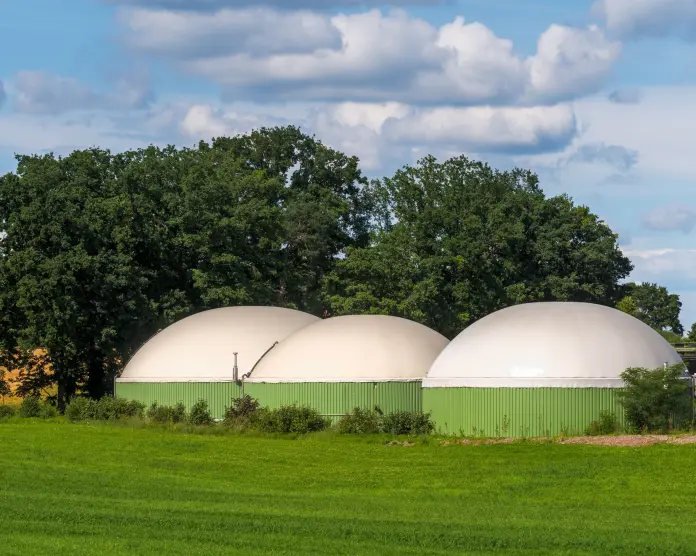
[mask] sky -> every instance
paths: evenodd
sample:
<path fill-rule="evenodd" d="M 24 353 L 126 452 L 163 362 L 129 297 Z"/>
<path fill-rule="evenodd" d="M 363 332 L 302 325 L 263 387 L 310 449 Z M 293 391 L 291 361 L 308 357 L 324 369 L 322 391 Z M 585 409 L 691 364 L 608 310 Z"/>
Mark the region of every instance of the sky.
<path fill-rule="evenodd" d="M 569 194 L 577 203 L 587 205 L 619 234 L 621 248 L 635 266 L 631 279 L 662 284 L 682 298 L 682 322 L 687 329 L 696 321 L 696 132 L 696 0 L 396 0 L 390 5 L 368 0 L 77 0 L 7 0 L 0 7 L 0 113 L 0 173 L 15 170 L 14 153 L 64 153 L 94 145 L 119 151 L 153 144 L 194 145 L 201 139 L 247 132 L 257 127 L 294 124 L 340 151 L 359 157 L 367 176 L 385 176 L 429 153 L 442 159 L 462 153 L 498 168 L 525 167 L 536 172 L 547 195 Z"/>

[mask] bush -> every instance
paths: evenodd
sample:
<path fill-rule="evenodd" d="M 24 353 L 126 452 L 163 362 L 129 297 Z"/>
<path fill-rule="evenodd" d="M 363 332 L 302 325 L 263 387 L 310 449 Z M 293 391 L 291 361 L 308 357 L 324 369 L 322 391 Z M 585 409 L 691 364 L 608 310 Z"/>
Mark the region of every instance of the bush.
<path fill-rule="evenodd" d="M 325 430 L 330 424 L 328 420 L 321 417 L 317 411 L 308 407 L 301 407 L 294 405 L 280 407 L 280 408 L 272 410 L 258 410 L 259 418 L 259 428 L 264 432 L 287 433 L 298 433 L 303 434 Z"/>
<path fill-rule="evenodd" d="M 196 426 L 208 426 L 213 423 L 213 419 L 208 407 L 207 401 L 200 399 L 192 407 L 188 417 L 189 424 Z"/>
<path fill-rule="evenodd" d="M 50 419 L 58 417 L 59 413 L 57 407 L 49 403 L 42 403 L 41 406 L 38 417 L 44 419 Z"/>
<path fill-rule="evenodd" d="M 260 409 L 260 405 L 257 400 L 248 395 L 232 400 L 232 405 L 226 409 L 224 417 L 224 424 L 228 426 L 235 426 L 248 427 L 257 425 Z"/>
<path fill-rule="evenodd" d="M 70 400 L 65 410 L 65 415 L 68 420 L 72 422 L 91 420 L 95 420 L 97 413 L 97 402 L 89 398 L 83 397 L 77 397 Z"/>
<path fill-rule="evenodd" d="M 380 416 L 377 412 L 356 407 L 351 413 L 340 418 L 337 425 L 338 432 L 342 434 L 376 434 L 380 432 L 381 428 L 381 421 Z"/>
<path fill-rule="evenodd" d="M 98 420 L 116 420 L 126 418 L 142 418 L 144 414 L 145 405 L 140 402 L 117 397 L 105 396 L 98 400 L 95 404 L 92 418 Z"/>
<path fill-rule="evenodd" d="M 40 398 L 35 396 L 29 396 L 24 398 L 20 406 L 19 413 L 20 416 L 26 418 L 39 417 L 41 413 L 42 409 L 42 402 Z"/>
<path fill-rule="evenodd" d="M 6 405 L 0 405 L 0 419 L 13 417 L 16 413 L 15 409 L 13 407 Z"/>
<path fill-rule="evenodd" d="M 383 432 L 395 435 L 422 435 L 431 433 L 436 428 L 430 417 L 430 413 L 425 414 L 417 412 L 398 411 L 386 414 L 382 418 L 381 428 Z"/>
<path fill-rule="evenodd" d="M 147 411 L 147 420 L 158 423 L 180 423 L 187 420 L 186 406 L 181 402 L 173 406 L 161 406 L 154 402 Z"/>
<path fill-rule="evenodd" d="M 619 432 L 618 422 L 614 413 L 606 411 L 601 411 L 599 415 L 599 420 L 592 421 L 585 431 L 585 434 L 590 436 L 607 435 Z"/>
<path fill-rule="evenodd" d="M 694 401 L 691 392 L 691 385 L 689 381 L 684 379 L 684 366 L 680 364 L 664 368 L 660 368 L 652 370 L 644 368 L 628 368 L 621 376 L 626 386 L 619 394 L 620 400 L 625 410 L 628 423 L 638 430 L 651 431 L 666 431 L 675 425 L 691 421 L 692 409 Z"/>

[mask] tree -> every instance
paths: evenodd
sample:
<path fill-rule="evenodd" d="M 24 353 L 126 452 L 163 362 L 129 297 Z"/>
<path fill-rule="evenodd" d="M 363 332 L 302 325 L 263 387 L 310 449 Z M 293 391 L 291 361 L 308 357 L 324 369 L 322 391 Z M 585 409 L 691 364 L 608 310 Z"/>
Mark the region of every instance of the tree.
<path fill-rule="evenodd" d="M 294 307 L 320 315 L 325 309 L 321 293 L 322 277 L 335 268 L 337 260 L 349 247 L 366 247 L 369 237 L 369 222 L 372 215 L 372 202 L 356 157 L 351 157 L 330 148 L 292 126 L 267 129 L 263 128 L 246 135 L 229 138 L 225 137 L 214 140 L 211 148 L 243 162 L 252 171 L 263 171 L 268 178 L 279 180 L 280 188 L 271 202 L 279 209 L 277 225 L 281 226 L 267 236 L 267 241 L 274 244 L 273 268 L 262 279 L 271 281 L 276 289 L 274 304 Z M 200 148 L 204 150 L 209 147 L 202 142 Z"/>
<path fill-rule="evenodd" d="M 631 282 L 622 287 L 624 295 L 617 305 L 619 309 L 632 315 L 657 330 L 669 330 L 680 337 L 684 331 L 679 319 L 682 305 L 677 294 L 670 294 L 666 288 L 653 283 L 644 283 L 638 284 Z"/>
<path fill-rule="evenodd" d="M 439 163 L 432 157 L 425 157 L 414 166 L 401 169 L 393 177 L 371 183 L 370 194 L 375 203 L 377 229 L 368 248 L 352 248 L 325 281 L 325 295 L 335 314 L 380 312 L 404 316 L 424 323 L 451 337 L 476 320 L 495 310 L 517 303 L 548 300 L 572 300 L 614 305 L 620 293 L 618 282 L 632 270 L 631 264 L 618 248 L 616 235 L 585 207 L 576 207 L 568 197 L 546 198 L 538 185 L 537 177 L 530 172 L 518 169 L 508 172 L 501 172 L 462 156 Z"/>
<path fill-rule="evenodd" d="M 12 337 L 4 342 L 11 356 L 40 347 L 45 349 L 51 361 L 54 379 L 58 385 L 58 402 L 61 409 L 81 384 L 96 398 L 104 392 L 107 377 L 112 376 L 126 353 L 156 316 L 155 306 L 147 296 L 153 274 L 137 263 L 149 255 L 138 251 L 142 243 L 138 228 L 141 223 L 136 202 L 125 187 L 124 171 L 107 151 L 92 149 L 76 152 L 65 158 L 50 156 L 19 156 L 17 173 L 0 177 L 0 221 L 5 235 L 2 242 L 2 277 L 10 286 L 3 296 L 3 305 L 13 307 Z"/>
<path fill-rule="evenodd" d="M 6 377 L 6 370 L 0 367 L 0 396 L 3 404 L 5 401 L 5 397 L 12 394 L 9 384 Z"/>
<path fill-rule="evenodd" d="M 690 342 L 696 342 L 696 323 L 693 323 L 686 337 L 686 339 Z"/>
<path fill-rule="evenodd" d="M 690 422 L 692 417 L 693 399 L 691 393 L 691 385 L 689 380 L 684 380 L 685 369 L 683 364 L 654 369 L 638 368 L 630 368 L 620 375 L 626 386 L 619 392 L 620 400 L 626 411 L 626 419 L 635 429 L 651 431 L 655 430 L 664 431 L 678 423 Z"/>

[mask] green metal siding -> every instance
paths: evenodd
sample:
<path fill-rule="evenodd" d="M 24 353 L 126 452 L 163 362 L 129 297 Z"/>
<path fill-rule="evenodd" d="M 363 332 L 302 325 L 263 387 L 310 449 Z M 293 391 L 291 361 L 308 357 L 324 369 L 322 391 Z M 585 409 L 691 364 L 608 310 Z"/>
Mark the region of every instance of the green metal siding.
<path fill-rule="evenodd" d="M 160 405 L 172 406 L 182 401 L 188 409 L 200 399 L 207 400 L 212 416 L 217 419 L 223 418 L 226 407 L 230 406 L 232 398 L 238 398 L 241 394 L 241 387 L 235 382 L 155 382 L 150 383 L 124 382 L 116 381 L 116 395 L 123 398 L 137 400 L 149 406 L 156 401 Z"/>
<path fill-rule="evenodd" d="M 378 405 L 384 413 L 395 411 L 421 411 L 421 381 L 411 382 L 379 382 L 303 383 L 245 383 L 244 393 L 258 399 L 261 405 L 273 408 L 294 404 L 312 407 L 324 415 L 339 415 L 349 413 L 354 407 L 371 408 Z"/>
<path fill-rule="evenodd" d="M 470 388 L 423 388 L 422 400 L 424 412 L 430 411 L 437 428 L 442 433 L 470 436 L 535 437 L 582 434 L 591 422 L 598 419 L 602 410 L 614 413 L 619 423 L 624 425 L 624 411 L 618 400 L 617 389 L 609 388 Z"/>

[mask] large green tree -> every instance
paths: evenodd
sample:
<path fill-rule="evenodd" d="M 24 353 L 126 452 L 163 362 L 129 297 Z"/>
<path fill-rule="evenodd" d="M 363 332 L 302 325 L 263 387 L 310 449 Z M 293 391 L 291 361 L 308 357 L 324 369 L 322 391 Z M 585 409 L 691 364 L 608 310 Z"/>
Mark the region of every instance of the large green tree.
<path fill-rule="evenodd" d="M 116 154 L 97 149 L 77 151 L 64 158 L 49 156 L 19 156 L 17 171 L 0 178 L 0 286 L 1 353 L 8 364 L 19 365 L 34 348 L 44 348 L 52 373 L 25 373 L 27 392 L 49 379 L 58 382 L 60 406 L 80 388 L 97 398 L 133 351 L 156 331 L 191 312 L 213 307 L 246 304 L 293 306 L 322 315 L 321 281 L 347 247 L 366 245 L 370 209 L 357 159 L 332 150 L 294 127 L 261 130 L 244 136 L 217 139 L 190 149 L 150 148 Z"/>
<path fill-rule="evenodd" d="M 374 182 L 371 187 L 372 198 L 376 200 L 378 229 L 369 248 L 352 248 L 326 281 L 326 297 L 335 314 L 358 312 L 400 315 L 420 321 L 451 337 L 475 320 L 505 306 L 528 301 L 555 300 L 584 301 L 614 305 L 620 293 L 618 282 L 632 271 L 631 264 L 618 248 L 616 235 L 586 207 L 574 205 L 568 197 L 545 198 L 534 174 L 519 169 L 501 172 L 462 156 L 439 163 L 434 157 L 426 157 L 416 164 L 399 170 L 394 177 Z"/>
<path fill-rule="evenodd" d="M 250 169 L 264 172 L 268 178 L 280 180 L 281 187 L 273 201 L 273 206 L 279 209 L 274 239 L 273 271 L 263 277 L 272 281 L 276 291 L 275 304 L 292 306 L 320 315 L 325 308 L 321 298 L 321 284 L 323 276 L 334 268 L 338 257 L 349 247 L 365 247 L 368 242 L 372 205 L 366 180 L 360 171 L 358 159 L 329 148 L 315 138 L 305 135 L 296 127 L 289 126 L 268 129 L 263 128 L 246 135 L 214 139 L 210 149 L 223 152 L 241 161 Z M 208 149 L 203 142 L 199 148 Z"/>
<path fill-rule="evenodd" d="M 677 294 L 670 294 L 666 288 L 653 283 L 644 283 L 638 284 L 631 282 L 622 286 L 623 296 L 617 305 L 619 309 L 632 315 L 641 320 L 656 330 L 669 331 L 678 336 L 682 335 L 684 331 L 680 321 L 681 302 Z"/>

